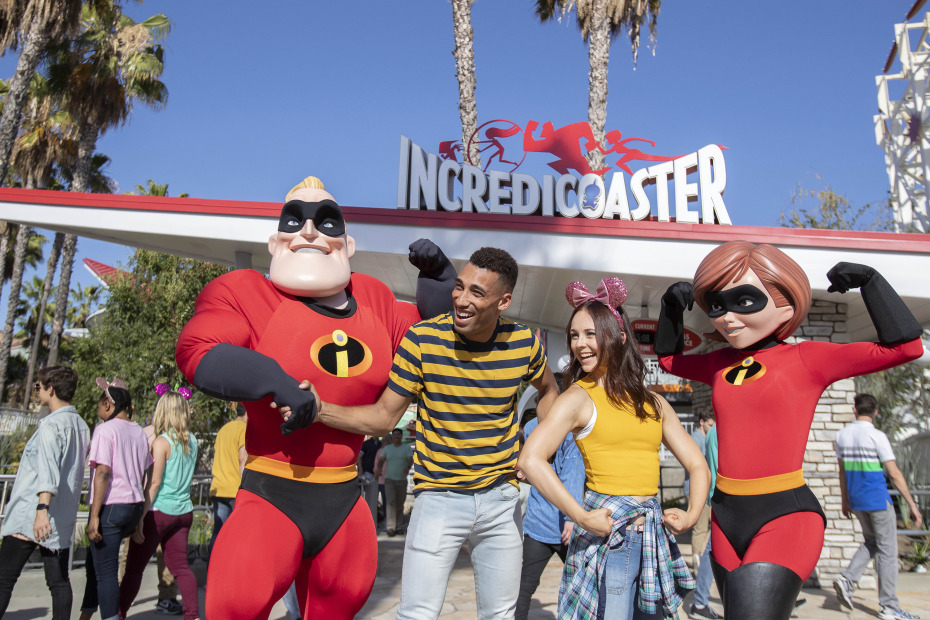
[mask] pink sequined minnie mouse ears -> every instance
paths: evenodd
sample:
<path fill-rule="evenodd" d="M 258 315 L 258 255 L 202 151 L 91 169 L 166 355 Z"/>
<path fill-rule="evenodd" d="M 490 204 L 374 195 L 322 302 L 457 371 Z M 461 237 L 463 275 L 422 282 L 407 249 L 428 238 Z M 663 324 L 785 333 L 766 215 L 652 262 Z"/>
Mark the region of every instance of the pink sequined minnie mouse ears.
<path fill-rule="evenodd" d="M 166 383 L 160 383 L 155 386 L 156 394 L 160 397 L 172 391 L 171 387 Z M 189 400 L 192 396 L 192 391 L 186 387 L 179 387 L 176 385 L 174 390 L 182 396 L 185 400 Z"/>
<path fill-rule="evenodd" d="M 586 285 L 579 281 L 573 281 L 566 287 L 566 298 L 570 305 L 575 308 L 588 301 L 596 301 L 606 306 L 615 315 L 622 328 L 623 322 L 617 309 L 627 299 L 627 287 L 620 277 L 610 276 L 601 280 L 594 294 L 590 293 Z"/>

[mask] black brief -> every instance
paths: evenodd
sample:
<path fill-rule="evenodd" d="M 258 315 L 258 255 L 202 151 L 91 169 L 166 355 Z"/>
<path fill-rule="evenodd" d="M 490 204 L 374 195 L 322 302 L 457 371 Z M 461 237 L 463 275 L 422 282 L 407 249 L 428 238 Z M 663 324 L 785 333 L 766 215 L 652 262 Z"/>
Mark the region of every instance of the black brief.
<path fill-rule="evenodd" d="M 826 518 L 818 501 L 808 486 L 803 485 L 794 489 L 766 494 L 742 496 L 728 494 L 716 488 L 712 498 L 712 510 L 719 526 L 738 556 L 743 558 L 752 540 L 763 526 L 777 518 L 799 512 L 813 512 L 822 516 L 826 527 Z"/>
<path fill-rule="evenodd" d="M 313 483 L 287 479 L 248 469 L 244 469 L 242 477 L 241 488 L 263 498 L 284 514 L 298 527 L 304 542 L 303 558 L 308 558 L 320 552 L 334 536 L 360 498 L 360 493 L 357 479 L 339 483 Z"/>

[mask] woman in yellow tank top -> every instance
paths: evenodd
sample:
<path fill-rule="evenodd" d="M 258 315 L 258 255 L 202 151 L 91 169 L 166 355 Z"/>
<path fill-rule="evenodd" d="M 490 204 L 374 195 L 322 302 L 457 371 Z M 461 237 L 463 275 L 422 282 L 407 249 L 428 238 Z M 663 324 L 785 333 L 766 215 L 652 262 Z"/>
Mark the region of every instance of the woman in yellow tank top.
<path fill-rule="evenodd" d="M 523 447 L 518 466 L 541 493 L 575 523 L 559 594 L 559 618 L 658 618 L 674 616 L 685 592 L 695 584 L 679 552 L 673 536 L 691 528 L 700 514 L 709 488 L 710 474 L 700 450 L 682 426 L 671 406 L 661 397 L 645 388 L 646 367 L 635 343 L 629 320 L 621 305 L 626 296 L 626 287 L 618 277 L 604 278 L 593 296 L 580 282 L 572 282 L 565 292 L 569 302 L 575 308 L 566 331 L 572 361 L 564 374 L 565 389 Z M 660 446 L 663 442 L 688 471 L 691 479 L 689 502 L 692 510 L 668 509 L 663 512 L 655 496 L 658 488 Z M 587 481 L 583 507 L 577 503 L 546 462 L 568 432 L 573 432 L 585 463 Z"/>

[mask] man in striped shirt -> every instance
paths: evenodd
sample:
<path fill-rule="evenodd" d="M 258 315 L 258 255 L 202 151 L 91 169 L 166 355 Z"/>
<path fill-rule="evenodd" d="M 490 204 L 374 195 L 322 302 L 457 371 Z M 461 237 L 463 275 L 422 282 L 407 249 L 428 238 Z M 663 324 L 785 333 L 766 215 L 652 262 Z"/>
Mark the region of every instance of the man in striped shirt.
<path fill-rule="evenodd" d="M 854 514 L 860 522 L 865 540 L 844 571 L 833 583 L 841 605 L 853 610 L 852 592 L 870 560 L 874 558 L 878 577 L 880 612 L 879 617 L 884 620 L 909 620 L 918 618 L 900 609 L 896 592 L 897 570 L 897 554 L 896 517 L 887 488 L 883 468 L 908 505 L 911 518 L 920 524 L 921 514 L 909 491 L 905 480 L 895 462 L 895 456 L 886 435 L 874 427 L 874 419 L 878 412 L 877 401 L 871 394 L 856 394 L 854 401 L 855 421 L 837 434 L 836 451 L 839 462 L 839 477 L 841 486 L 843 515 L 850 518 Z"/>
<path fill-rule="evenodd" d="M 476 250 L 455 281 L 452 312 L 418 323 L 410 328 L 395 355 L 387 389 L 375 405 L 345 408 L 322 402 L 318 419 L 331 427 L 359 433 L 380 434 L 392 430 L 414 398 L 418 404 L 417 433 L 414 461 L 415 502 L 406 538 L 399 619 L 431 619 L 439 616 L 450 574 L 462 544 L 468 543 L 475 572 L 478 618 L 513 618 L 519 588 L 522 558 L 522 532 L 515 469 L 518 451 L 518 422 L 515 411 L 516 393 L 522 382 L 527 380 L 539 390 L 538 414 L 543 418 L 558 392 L 540 342 L 529 328 L 499 316 L 509 307 L 519 270 L 509 253 L 492 247 Z"/>

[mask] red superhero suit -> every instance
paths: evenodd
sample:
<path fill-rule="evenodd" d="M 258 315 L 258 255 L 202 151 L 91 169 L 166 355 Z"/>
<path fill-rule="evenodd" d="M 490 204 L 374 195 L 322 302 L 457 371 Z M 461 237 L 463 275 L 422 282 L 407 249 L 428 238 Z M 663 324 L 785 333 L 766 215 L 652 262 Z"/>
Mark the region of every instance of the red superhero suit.
<path fill-rule="evenodd" d="M 206 617 L 229 619 L 265 618 L 295 580 L 303 618 L 352 619 L 365 603 L 373 585 L 377 567 L 377 539 L 369 508 L 359 494 L 356 465 L 363 436 L 311 423 L 315 414 L 312 394 L 299 388 L 300 381 L 309 379 L 326 400 L 347 406 L 374 403 L 385 387 L 393 355 L 408 328 L 420 318 L 417 306 L 396 301 L 390 290 L 376 278 L 348 272 L 348 259 L 354 251 L 354 240 L 346 235 L 341 210 L 321 186 L 299 192 L 284 206 L 278 230 L 268 245 L 273 256 L 270 280 L 252 270 L 231 271 L 208 284 L 198 298 L 193 316 L 181 332 L 175 353 L 180 370 L 202 391 L 223 398 L 243 401 L 249 413 L 245 446 L 249 456 L 232 514 L 221 529 L 212 553 L 207 582 Z M 432 243 L 420 241 L 411 246 L 411 263 L 425 265 L 424 249 L 439 251 Z M 435 308 L 439 311 L 451 304 L 451 282 L 432 291 L 445 301 Z M 272 401 L 296 411 L 282 426 L 282 415 L 271 406 Z M 426 314 L 432 307 L 424 302 L 419 304 Z M 418 280 L 418 298 L 424 293 Z"/>
<path fill-rule="evenodd" d="M 712 502 L 712 563 L 727 618 L 762 620 L 788 618 L 800 588 L 816 566 L 824 541 L 825 517 L 816 498 L 804 482 L 802 468 L 805 449 L 817 402 L 826 388 L 840 379 L 880 371 L 918 358 L 923 352 L 920 326 L 882 276 L 869 267 L 841 262 L 828 273 L 835 292 L 859 286 L 881 342 L 841 344 L 812 341 L 793 345 L 782 342 L 804 319 L 811 295 L 806 277 L 794 261 L 772 246 L 733 242 L 715 249 L 697 270 L 693 295 L 690 282 L 674 284 L 664 295 L 656 344 L 660 367 L 674 374 L 711 385 L 719 445 L 718 478 Z M 696 300 L 707 313 L 719 334 L 733 346 L 702 355 L 682 355 L 682 311 Z"/>

